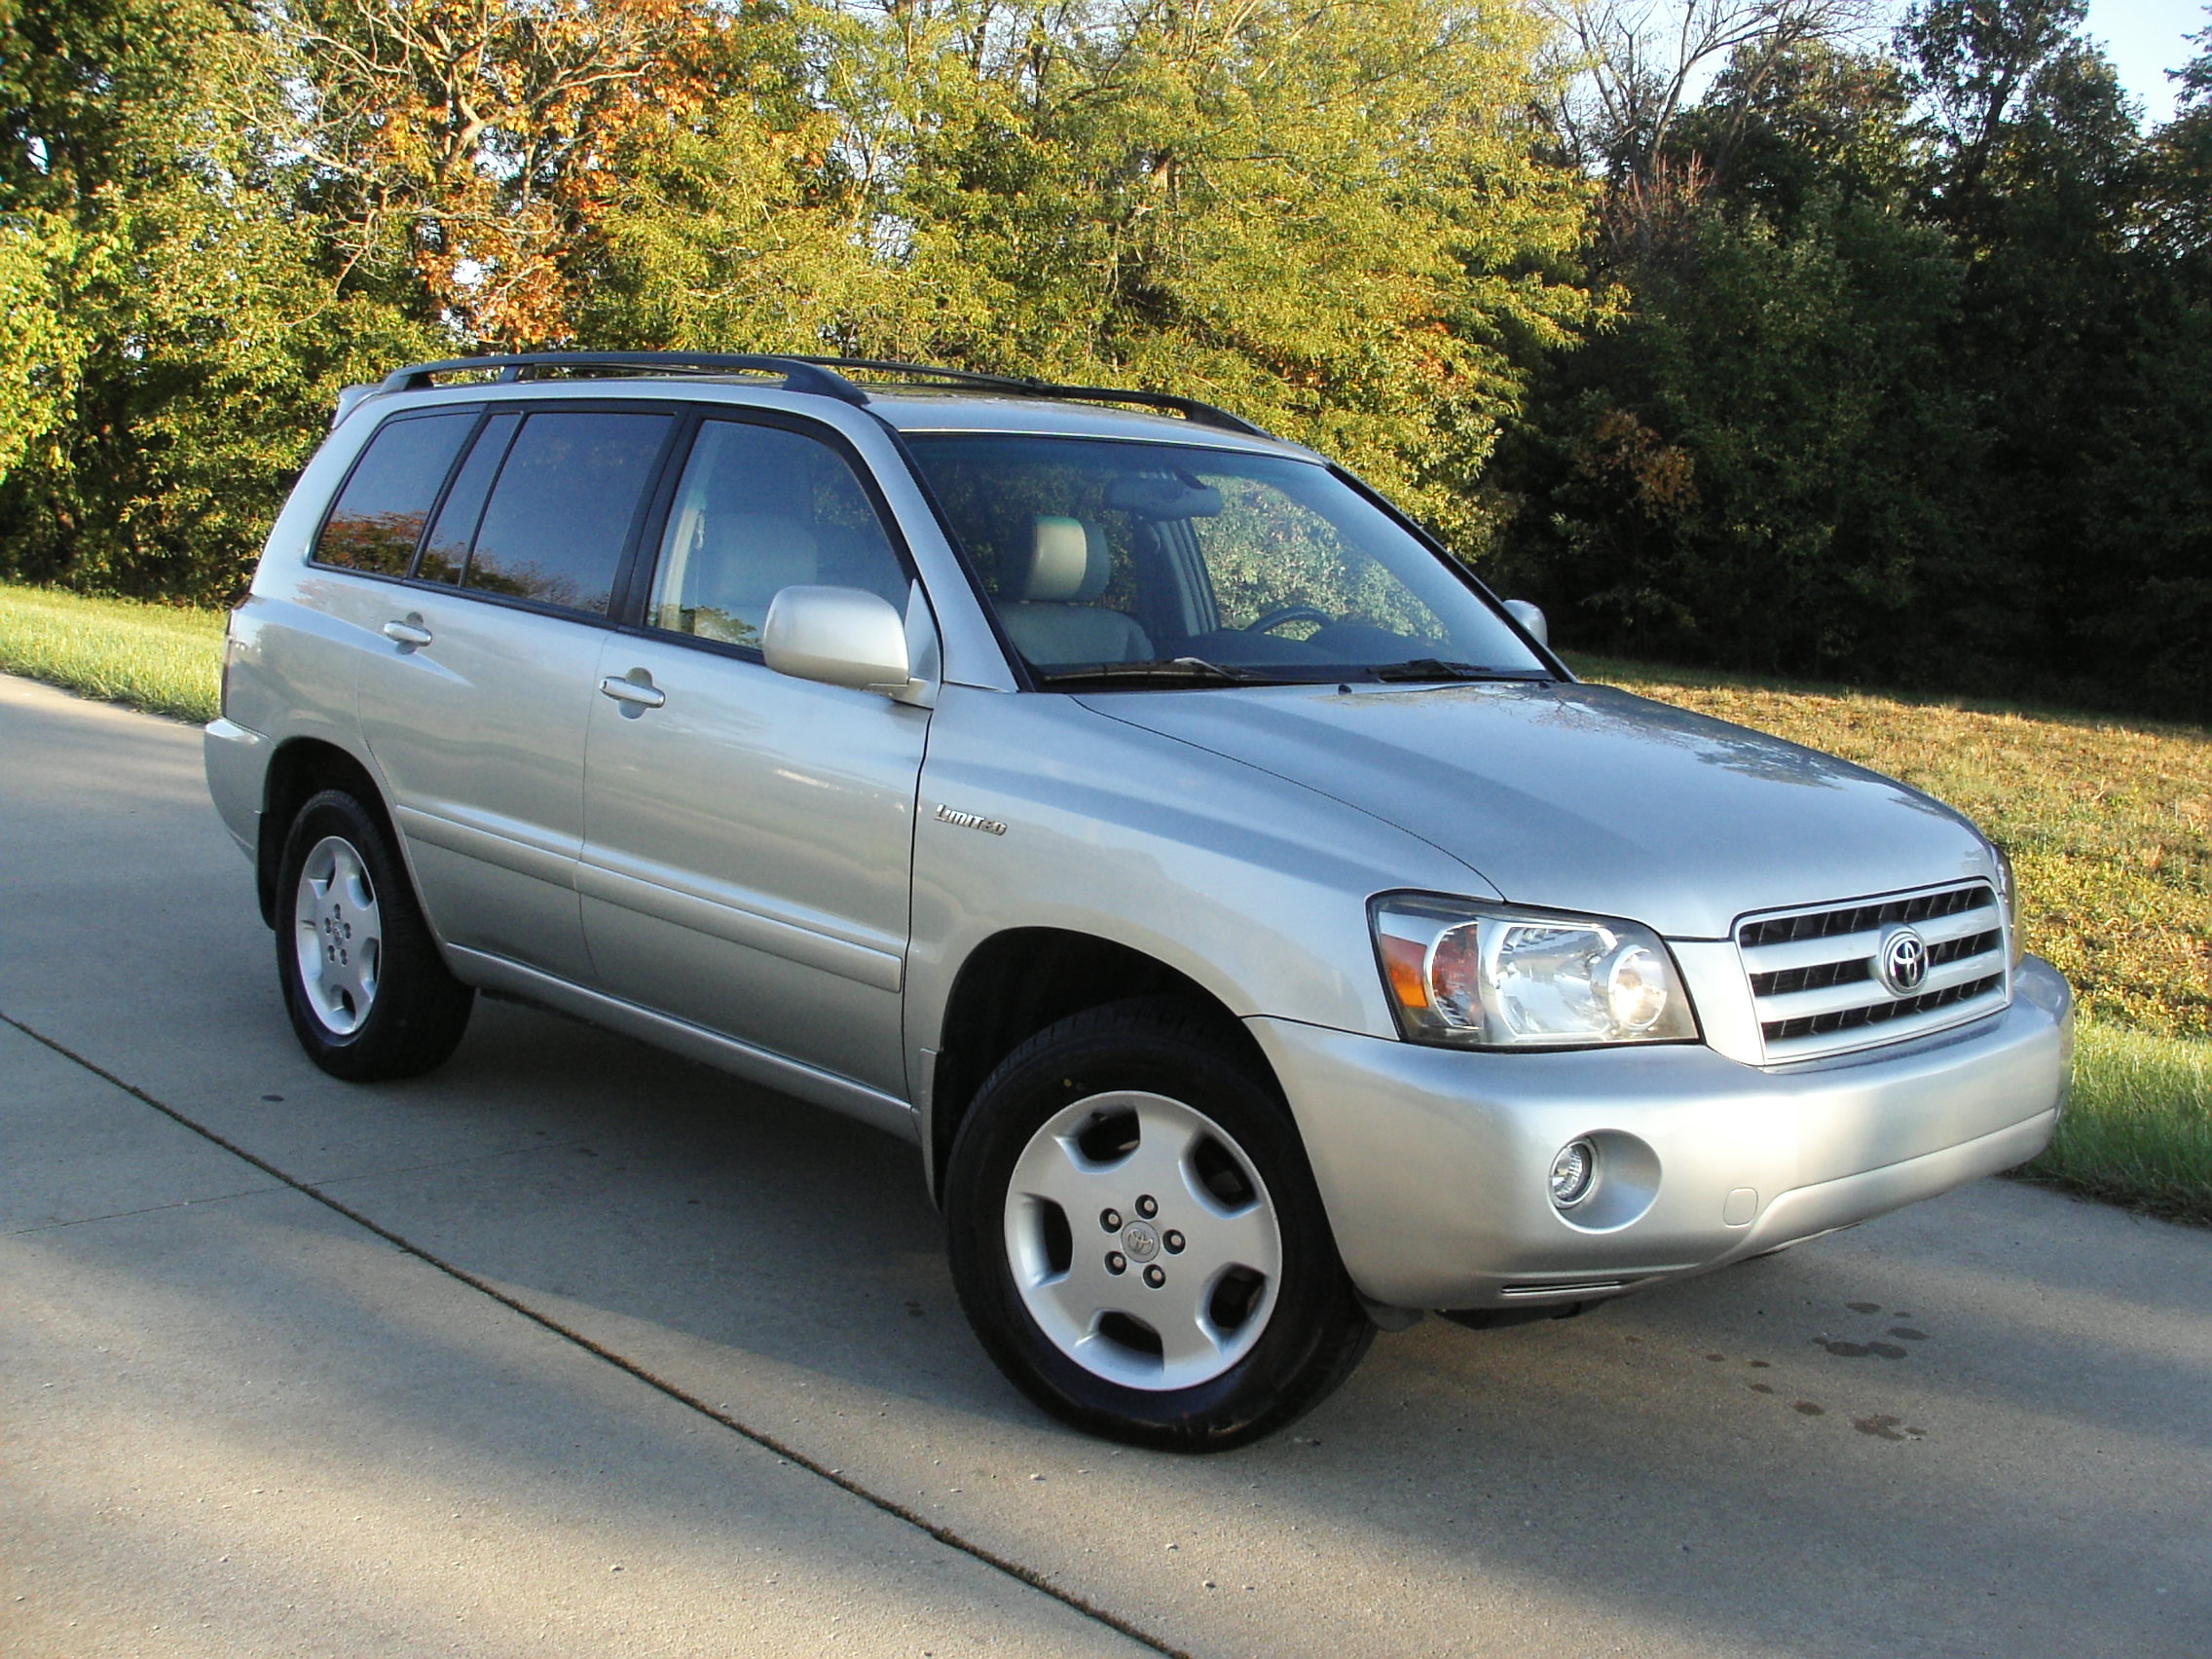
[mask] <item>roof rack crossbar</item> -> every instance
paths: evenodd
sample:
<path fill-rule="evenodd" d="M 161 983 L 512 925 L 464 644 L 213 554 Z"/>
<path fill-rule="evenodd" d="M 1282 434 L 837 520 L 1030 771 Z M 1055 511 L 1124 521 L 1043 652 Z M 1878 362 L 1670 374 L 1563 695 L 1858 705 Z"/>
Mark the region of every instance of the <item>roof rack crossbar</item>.
<path fill-rule="evenodd" d="M 558 371 L 625 370 L 647 374 L 750 372 L 782 375 L 786 390 L 832 397 L 855 406 L 866 404 L 869 394 L 841 371 L 861 371 L 1040 398 L 1129 404 L 1176 413 L 1192 423 L 1251 436 L 1272 436 L 1263 427 L 1217 406 L 1196 399 L 1151 390 L 1054 384 L 1038 379 L 890 360 L 766 353 L 713 353 L 642 351 L 554 351 L 470 356 L 415 364 L 392 371 L 376 390 L 387 392 L 429 389 L 441 374 L 495 372 L 501 385 L 540 378 Z"/>
<path fill-rule="evenodd" d="M 410 365 L 390 373 L 379 389 L 386 391 L 421 390 L 434 386 L 436 375 L 463 372 L 497 371 L 499 384 L 542 377 L 530 371 L 626 369 L 651 373 L 715 373 L 753 372 L 782 375 L 788 391 L 830 396 L 851 404 L 864 404 L 867 397 L 863 389 L 826 364 L 809 359 L 779 354 L 634 351 L 553 351 L 463 357 Z"/>
<path fill-rule="evenodd" d="M 940 381 L 1014 394 L 1080 401 L 1120 402 L 1171 411 L 1192 422 L 1251 436 L 1272 437 L 1263 427 L 1215 405 L 1174 394 L 1146 390 L 1062 385 L 1028 377 L 1018 377 L 890 360 L 808 356 L 794 359 L 832 371 L 855 370 Z"/>

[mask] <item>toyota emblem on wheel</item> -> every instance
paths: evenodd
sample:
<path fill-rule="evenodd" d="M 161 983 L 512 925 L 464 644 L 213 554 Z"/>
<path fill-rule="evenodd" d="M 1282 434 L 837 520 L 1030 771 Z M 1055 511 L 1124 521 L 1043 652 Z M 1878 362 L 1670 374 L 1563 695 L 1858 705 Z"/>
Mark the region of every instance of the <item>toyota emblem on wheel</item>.
<path fill-rule="evenodd" d="M 1928 948 L 1924 940 L 1909 927 L 1897 926 L 1885 935 L 1877 960 L 1881 980 L 1896 995 L 1901 997 L 1916 993 L 1925 981 L 1928 965 Z"/>

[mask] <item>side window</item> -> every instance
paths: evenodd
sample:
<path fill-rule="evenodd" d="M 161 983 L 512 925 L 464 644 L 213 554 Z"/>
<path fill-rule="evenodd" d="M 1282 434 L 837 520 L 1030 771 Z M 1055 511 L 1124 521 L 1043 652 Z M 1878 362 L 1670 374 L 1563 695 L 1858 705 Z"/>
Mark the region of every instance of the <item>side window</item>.
<path fill-rule="evenodd" d="M 701 425 L 671 509 L 646 618 L 652 628 L 756 646 L 771 600 L 785 586 L 816 584 L 863 588 L 904 608 L 908 581 L 866 490 L 843 456 L 819 439 L 780 427 L 711 419 Z"/>
<path fill-rule="evenodd" d="M 404 576 L 428 515 L 458 453 L 478 416 L 472 410 L 389 420 L 375 434 L 347 480 L 317 540 L 313 557 L 320 564 Z"/>
<path fill-rule="evenodd" d="M 464 587 L 597 614 L 607 613 L 625 540 L 652 475 L 673 417 L 644 412 L 562 411 L 528 415 L 500 467 L 461 579 Z"/>
<path fill-rule="evenodd" d="M 487 422 L 454 480 L 424 547 L 415 574 L 424 579 L 459 584 L 488 497 L 522 417 L 514 414 L 495 414 Z"/>

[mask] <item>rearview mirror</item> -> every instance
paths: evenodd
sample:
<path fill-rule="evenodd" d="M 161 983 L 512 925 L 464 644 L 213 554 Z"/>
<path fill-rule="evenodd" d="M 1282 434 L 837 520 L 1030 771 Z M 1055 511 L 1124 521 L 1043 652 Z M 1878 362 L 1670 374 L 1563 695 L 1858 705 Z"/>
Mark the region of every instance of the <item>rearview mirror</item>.
<path fill-rule="evenodd" d="M 1224 501 L 1218 489 L 1193 477 L 1126 473 L 1116 476 L 1103 491 L 1103 506 L 1155 520 L 1208 518 L 1220 515 Z"/>
<path fill-rule="evenodd" d="M 792 677 L 905 698 L 915 690 L 904 619 L 882 596 L 861 589 L 815 585 L 794 585 L 781 589 L 772 600 L 762 627 L 761 647 L 768 668 Z"/>

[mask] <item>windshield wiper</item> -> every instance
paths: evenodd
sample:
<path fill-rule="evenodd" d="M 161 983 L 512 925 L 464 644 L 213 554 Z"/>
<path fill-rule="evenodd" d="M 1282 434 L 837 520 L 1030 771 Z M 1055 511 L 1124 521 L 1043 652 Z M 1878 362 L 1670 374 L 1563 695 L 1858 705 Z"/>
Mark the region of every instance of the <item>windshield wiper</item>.
<path fill-rule="evenodd" d="M 1052 670 L 1032 670 L 1038 683 L 1054 685 L 1133 681 L 1192 685 L 1210 684 L 1258 684 L 1284 683 L 1278 679 L 1242 669 L 1220 665 L 1198 657 L 1183 657 L 1139 662 L 1098 663 Z"/>
<path fill-rule="evenodd" d="M 1390 682 L 1445 681 L 1518 682 L 1547 682 L 1551 677 L 1541 672 L 1507 671 L 1431 657 L 1413 659 L 1397 663 L 1366 666 L 1364 672 L 1376 681 Z"/>

